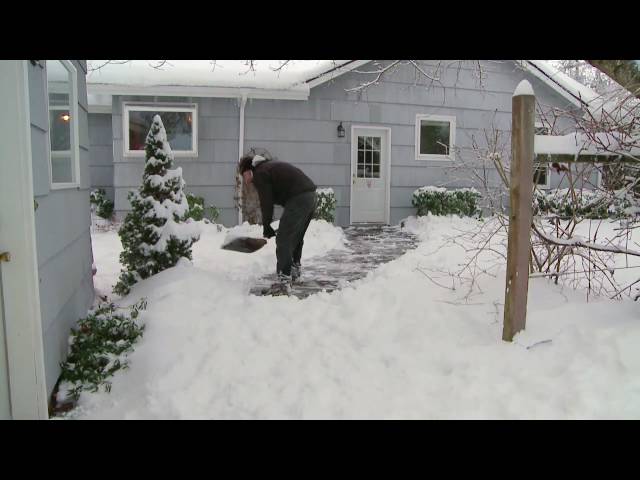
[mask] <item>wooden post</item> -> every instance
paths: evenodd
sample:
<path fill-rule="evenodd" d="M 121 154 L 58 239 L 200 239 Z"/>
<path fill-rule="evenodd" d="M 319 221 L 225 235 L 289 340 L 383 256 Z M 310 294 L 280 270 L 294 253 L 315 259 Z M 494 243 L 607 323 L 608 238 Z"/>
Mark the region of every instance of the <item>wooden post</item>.
<path fill-rule="evenodd" d="M 534 145 L 535 99 L 533 89 L 528 81 L 524 80 L 517 87 L 512 99 L 512 154 L 510 178 L 510 217 L 508 233 L 508 248 L 504 315 L 503 340 L 510 342 L 518 331 L 525 329 L 528 289 L 529 261 L 531 244 L 530 237 L 532 214 L 533 169 Z"/>

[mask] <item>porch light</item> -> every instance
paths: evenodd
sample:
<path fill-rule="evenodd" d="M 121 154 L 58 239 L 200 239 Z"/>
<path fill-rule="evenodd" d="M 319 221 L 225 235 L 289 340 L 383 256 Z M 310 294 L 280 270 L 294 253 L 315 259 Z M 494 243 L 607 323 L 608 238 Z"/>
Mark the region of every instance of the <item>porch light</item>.
<path fill-rule="evenodd" d="M 339 125 L 337 128 L 337 133 L 339 138 L 341 138 L 345 136 L 345 130 L 343 126 L 341 121 Z"/>
<path fill-rule="evenodd" d="M 67 122 L 71 119 L 70 118 L 69 114 L 64 113 L 66 114 L 61 115 L 61 119 L 66 122 Z"/>

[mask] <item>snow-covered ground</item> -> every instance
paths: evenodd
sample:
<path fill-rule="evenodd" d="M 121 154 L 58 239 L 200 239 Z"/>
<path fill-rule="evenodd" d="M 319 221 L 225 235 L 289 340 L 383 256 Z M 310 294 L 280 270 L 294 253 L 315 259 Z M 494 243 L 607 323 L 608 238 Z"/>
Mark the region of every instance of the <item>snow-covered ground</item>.
<path fill-rule="evenodd" d="M 471 227 L 474 220 L 451 217 L 426 217 L 408 220 L 407 225 L 421 239 L 418 247 L 338 292 L 317 294 L 303 300 L 293 297 L 255 297 L 247 293 L 255 279 L 275 269 L 275 240 L 253 255 L 220 250 L 225 237 L 244 231 L 260 237 L 260 227 L 247 225 L 219 232 L 215 225 L 203 225 L 203 236 L 195 245 L 193 263 L 185 262 L 135 286 L 121 304 L 131 304 L 143 296 L 148 298 L 145 334 L 130 357 L 130 369 L 115 374 L 111 393 L 84 393 L 71 418 L 161 419 L 384 418 L 640 418 L 640 305 L 630 300 L 586 299 L 586 293 L 556 286 L 542 277 L 530 280 L 527 327 L 511 344 L 501 341 L 504 294 L 504 268 L 495 276 L 481 276 L 480 291 L 465 302 L 461 291 L 439 287 L 415 267 L 454 271 L 466 254 L 461 246 L 444 240 L 446 235 Z M 94 279 L 98 293 L 109 294 L 118 274 L 119 239 L 115 231 L 93 233 L 94 256 L 98 271 Z M 343 246 L 342 230 L 326 223 L 313 221 L 305 239 L 304 259 Z"/>

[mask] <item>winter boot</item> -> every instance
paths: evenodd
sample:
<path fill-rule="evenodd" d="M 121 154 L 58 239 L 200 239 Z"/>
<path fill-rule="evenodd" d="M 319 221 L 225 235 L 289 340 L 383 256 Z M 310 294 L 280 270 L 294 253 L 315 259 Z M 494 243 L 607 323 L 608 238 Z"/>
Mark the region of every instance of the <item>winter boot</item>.
<path fill-rule="evenodd" d="M 291 273 L 292 283 L 299 283 L 301 280 L 301 264 L 299 263 L 293 263 L 291 270 Z"/>
<path fill-rule="evenodd" d="M 290 295 L 291 291 L 291 286 L 292 280 L 291 276 L 284 275 L 282 274 L 278 274 L 278 280 L 269 287 L 265 293 L 266 294 L 274 296 Z"/>

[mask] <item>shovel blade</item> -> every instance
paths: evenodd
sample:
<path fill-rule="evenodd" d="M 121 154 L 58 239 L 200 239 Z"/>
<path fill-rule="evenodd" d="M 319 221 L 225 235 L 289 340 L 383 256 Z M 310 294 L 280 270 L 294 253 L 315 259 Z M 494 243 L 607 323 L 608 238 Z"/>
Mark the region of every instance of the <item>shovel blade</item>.
<path fill-rule="evenodd" d="M 223 245 L 221 248 L 227 250 L 245 253 L 251 253 L 258 250 L 267 244 L 267 240 L 262 238 L 248 237 L 238 237 Z"/>

